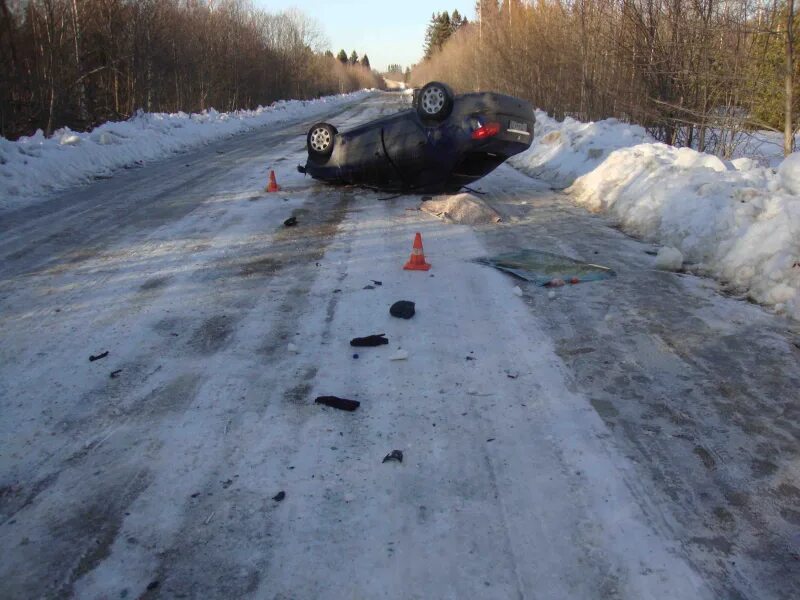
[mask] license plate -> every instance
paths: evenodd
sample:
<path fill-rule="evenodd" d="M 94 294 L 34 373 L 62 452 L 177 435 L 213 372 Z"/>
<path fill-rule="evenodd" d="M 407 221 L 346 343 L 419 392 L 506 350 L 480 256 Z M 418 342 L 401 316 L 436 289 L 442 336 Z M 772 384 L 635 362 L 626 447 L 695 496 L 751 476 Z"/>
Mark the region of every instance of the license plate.
<path fill-rule="evenodd" d="M 527 123 L 510 120 L 509 123 L 508 132 L 525 135 L 529 135 Z"/>

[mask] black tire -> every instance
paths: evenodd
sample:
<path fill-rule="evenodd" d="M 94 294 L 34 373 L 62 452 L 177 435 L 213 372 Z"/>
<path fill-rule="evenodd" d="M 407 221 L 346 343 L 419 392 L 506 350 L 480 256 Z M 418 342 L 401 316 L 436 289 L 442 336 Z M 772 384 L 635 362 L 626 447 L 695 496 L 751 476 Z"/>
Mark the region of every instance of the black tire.
<path fill-rule="evenodd" d="M 333 125 L 322 122 L 312 125 L 307 135 L 307 150 L 309 155 L 313 157 L 329 157 L 333 151 L 335 142 L 335 137 L 338 131 Z"/>
<path fill-rule="evenodd" d="M 434 81 L 428 83 L 419 90 L 416 102 L 416 110 L 421 119 L 426 120 L 441 121 L 447 118 L 452 111 L 454 98 L 452 91 L 447 85 Z"/>

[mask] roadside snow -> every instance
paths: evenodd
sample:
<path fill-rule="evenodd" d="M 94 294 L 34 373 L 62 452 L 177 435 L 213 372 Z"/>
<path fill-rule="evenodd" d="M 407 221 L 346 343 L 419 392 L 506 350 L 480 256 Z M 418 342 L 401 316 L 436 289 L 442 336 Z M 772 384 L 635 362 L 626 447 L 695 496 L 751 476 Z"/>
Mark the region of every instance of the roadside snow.
<path fill-rule="evenodd" d="M 224 113 L 212 109 L 197 114 L 175 113 L 138 113 L 127 121 L 106 123 L 87 133 L 72 132 L 68 127 L 58 130 L 48 139 L 40 129 L 35 135 L 12 142 L 0 136 L 0 210 L 39 201 L 48 193 L 107 176 L 120 167 L 130 167 L 224 137 L 297 118 L 307 118 L 369 95 L 369 89 L 356 92 L 306 101 L 294 100 L 277 102 L 268 107 Z"/>
<path fill-rule="evenodd" d="M 594 123 L 581 123 L 568 118 L 560 124 L 538 110 L 536 135 L 531 149 L 510 161 L 514 166 L 557 187 L 567 187 L 574 200 L 593 211 L 613 214 L 627 233 L 673 247 L 700 273 L 711 275 L 755 300 L 800 320 L 800 154 L 794 154 L 782 162 L 776 173 L 745 157 L 726 162 L 712 155 L 652 142 L 642 128 L 611 119 Z"/>
<path fill-rule="evenodd" d="M 612 151 L 644 142 L 654 141 L 642 127 L 623 123 L 615 119 L 609 119 L 597 122 L 585 123 L 567 117 L 563 122 L 559 122 L 547 115 L 544 111 L 536 110 L 536 121 L 534 133 L 534 142 L 529 150 L 510 159 L 509 163 L 529 175 L 545 180 L 554 187 L 563 188 L 568 187 L 578 177 L 591 171 L 604 161 Z"/>

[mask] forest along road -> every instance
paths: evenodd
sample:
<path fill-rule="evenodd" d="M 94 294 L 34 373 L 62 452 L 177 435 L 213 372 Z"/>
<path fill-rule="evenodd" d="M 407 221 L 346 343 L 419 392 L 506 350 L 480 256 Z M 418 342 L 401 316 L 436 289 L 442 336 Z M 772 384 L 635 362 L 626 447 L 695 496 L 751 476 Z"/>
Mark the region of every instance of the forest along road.
<path fill-rule="evenodd" d="M 651 246 L 624 236 L 609 221 L 572 206 L 567 197 L 504 166 L 478 185 L 504 222 L 479 229 L 443 223 L 415 209 L 421 198 L 325 186 L 294 171 L 304 159 L 306 122 L 251 132 L 58 195 L 0 219 L 0 598 L 497 598 L 800 598 L 800 373 L 797 325 L 721 293 L 710 279 L 652 270 Z M 517 248 L 535 248 L 607 265 L 619 273 L 615 279 L 548 290 L 511 278 L 471 259 Z M 377 94 L 326 118 L 343 130 L 399 107 L 398 95 Z M 401 270 L 419 230 L 432 269 L 427 273 Z M 322 394 L 360 400 L 356 412 L 343 412 L 313 403 Z M 396 300 L 414 300 L 418 312 L 408 322 L 388 315 Z M 385 332 L 389 346 L 352 349 L 349 339 Z M 281 193 L 263 193 L 269 167 L 277 170 Z M 394 449 L 403 451 L 403 462 L 381 460 Z M 399 348 L 408 351 L 407 360 L 389 360 Z"/>

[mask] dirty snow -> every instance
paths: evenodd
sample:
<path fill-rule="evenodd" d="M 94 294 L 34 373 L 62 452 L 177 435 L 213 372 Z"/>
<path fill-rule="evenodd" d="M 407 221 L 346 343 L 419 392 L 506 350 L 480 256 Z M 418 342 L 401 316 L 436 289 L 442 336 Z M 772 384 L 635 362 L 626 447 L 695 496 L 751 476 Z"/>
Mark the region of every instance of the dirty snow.
<path fill-rule="evenodd" d="M 536 137 L 530 150 L 511 160 L 514 166 L 557 187 L 571 186 L 567 191 L 575 201 L 593 211 L 610 213 L 627 233 L 676 248 L 696 272 L 710 275 L 725 283 L 729 289 L 800 319 L 800 195 L 800 155 L 796 153 L 782 162 L 777 173 L 745 157 L 726 162 L 713 155 L 651 142 L 643 128 L 611 119 L 594 123 L 582 123 L 568 118 L 561 124 L 538 111 Z"/>
<path fill-rule="evenodd" d="M 501 216 L 478 197 L 468 192 L 447 196 L 438 196 L 423 202 L 420 206 L 420 210 L 438 217 L 447 222 L 469 225 L 484 225 L 497 223 L 501 221 Z"/>
<path fill-rule="evenodd" d="M 293 100 L 276 102 L 267 107 L 229 112 L 219 112 L 213 109 L 193 114 L 179 113 L 146 113 L 141 111 L 127 121 L 105 123 L 89 132 L 79 133 L 64 127 L 47 138 L 40 129 L 35 135 L 12 142 L 0 136 L 0 210 L 38 201 L 50 192 L 65 189 L 76 184 L 106 177 L 119 168 L 140 166 L 143 162 L 152 160 L 221 138 L 268 125 L 272 125 L 299 118 L 310 118 L 369 95 L 370 89 L 357 92 L 304 101 Z"/>

